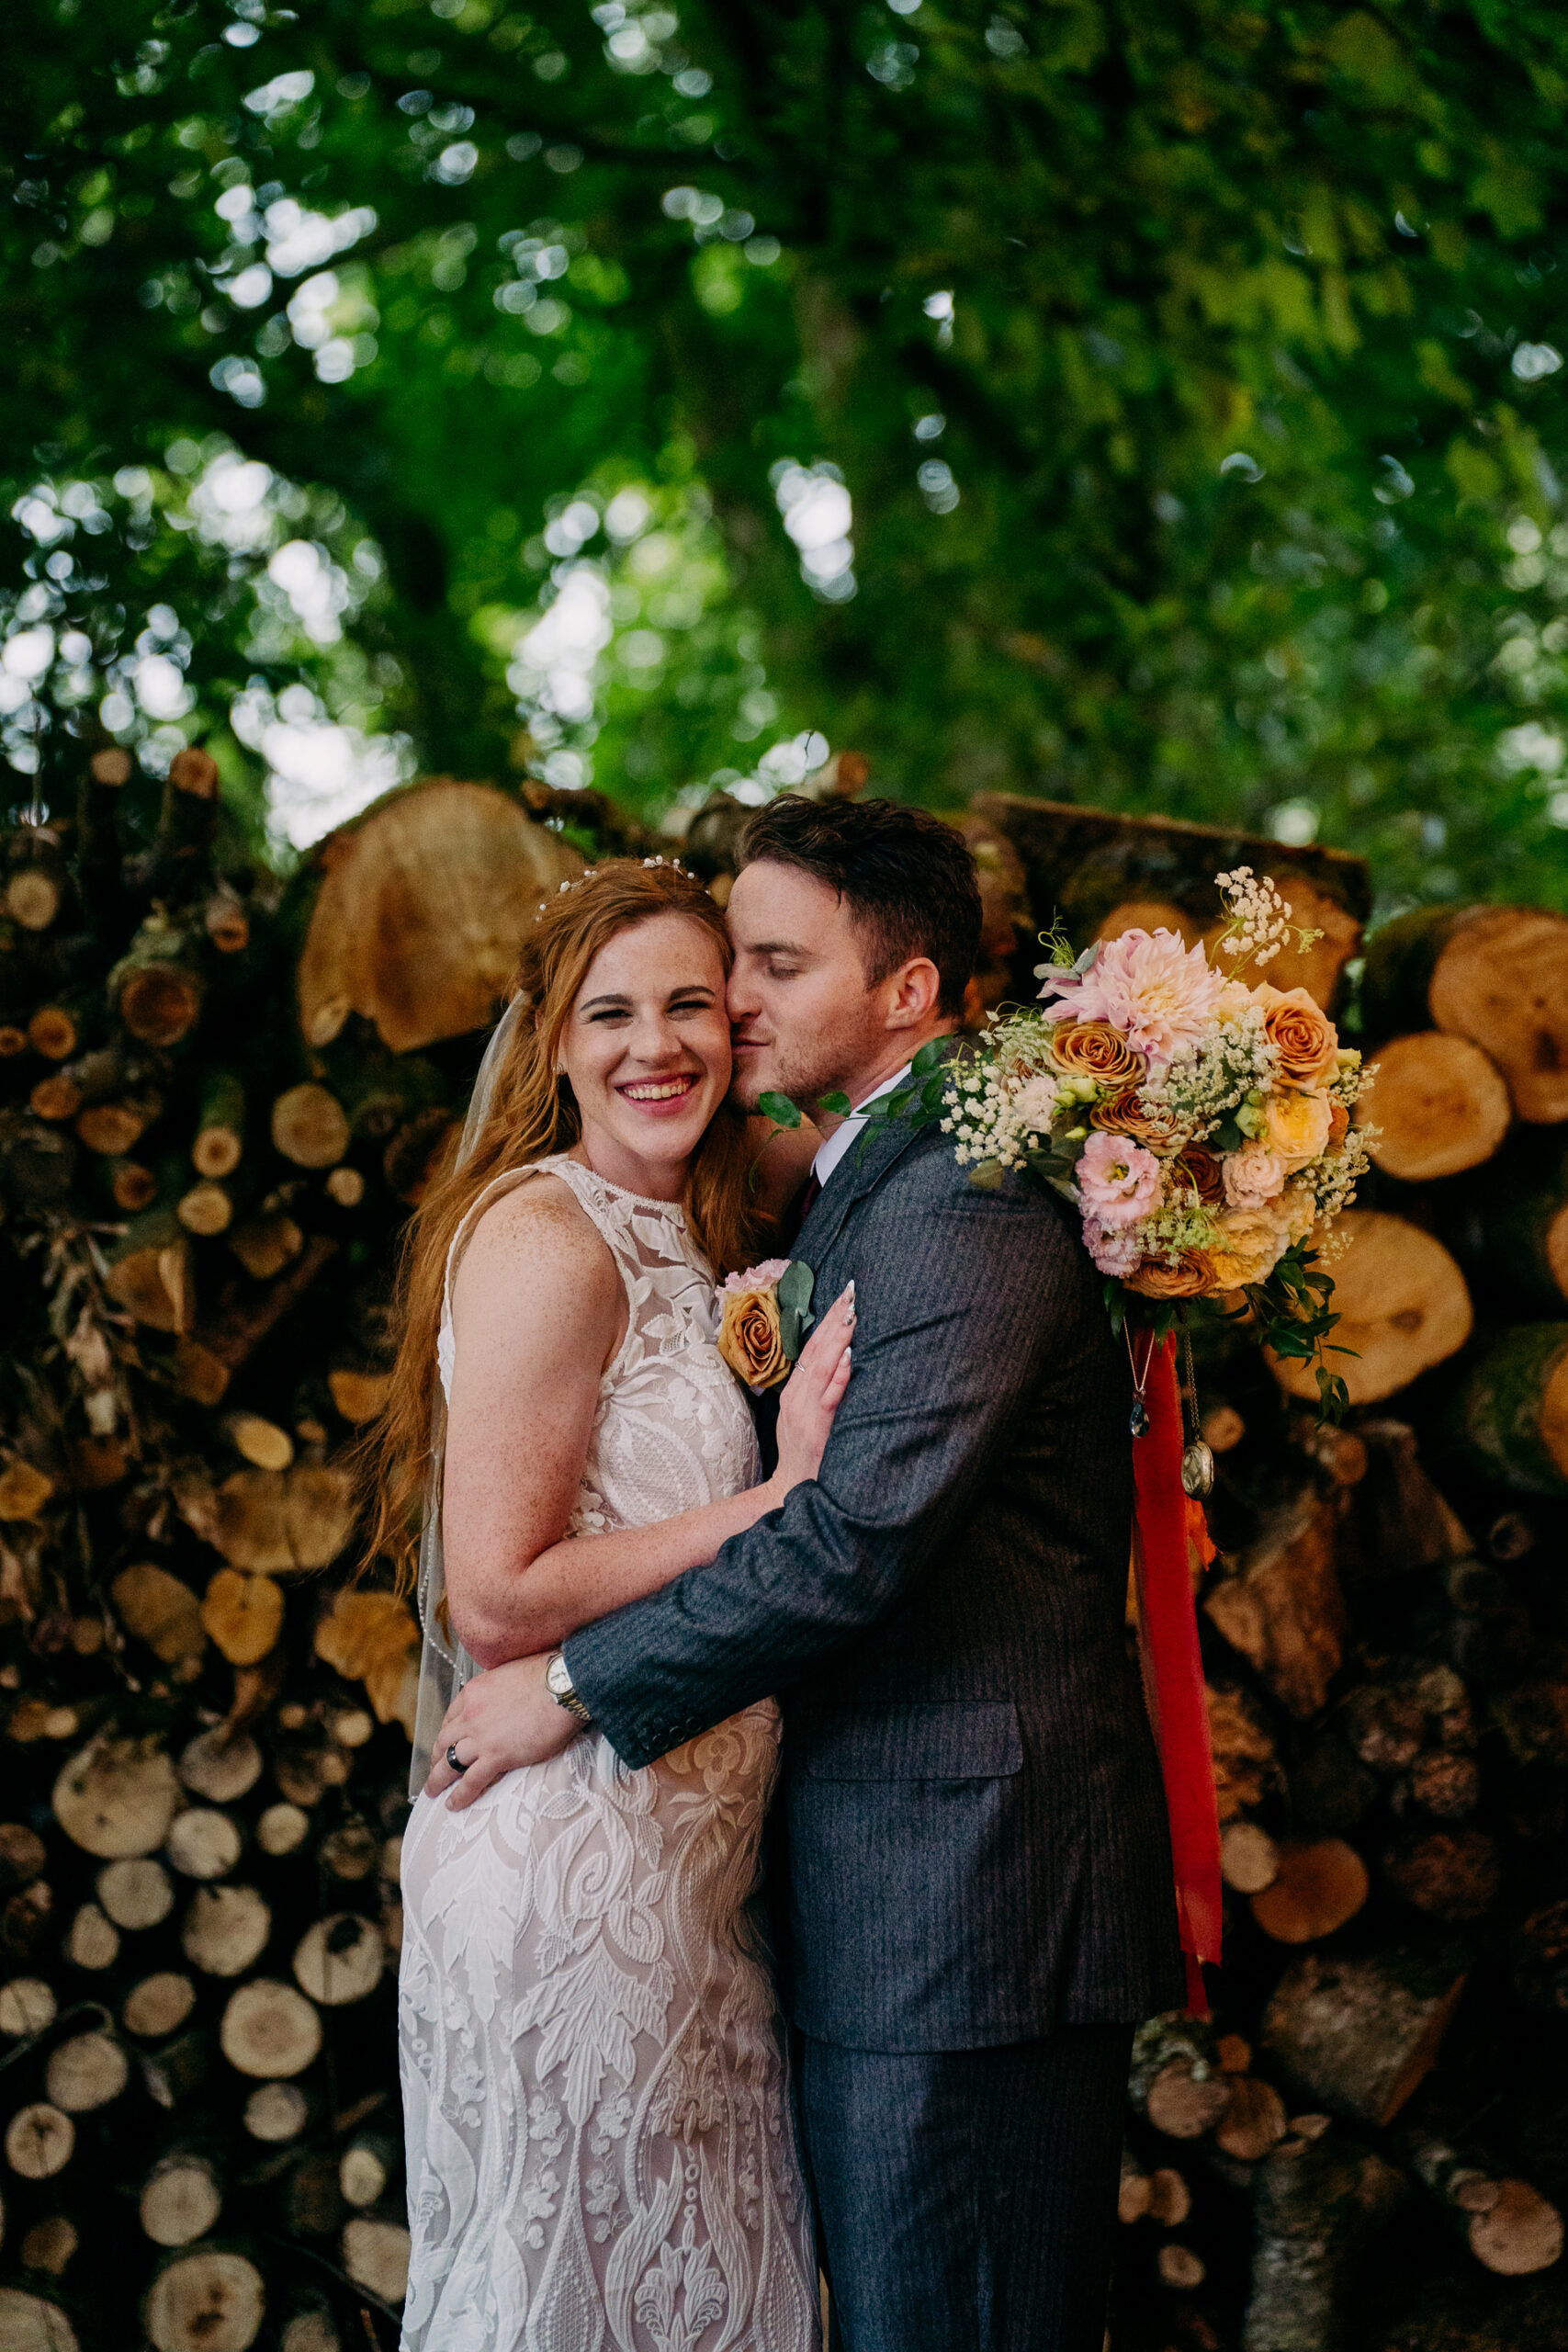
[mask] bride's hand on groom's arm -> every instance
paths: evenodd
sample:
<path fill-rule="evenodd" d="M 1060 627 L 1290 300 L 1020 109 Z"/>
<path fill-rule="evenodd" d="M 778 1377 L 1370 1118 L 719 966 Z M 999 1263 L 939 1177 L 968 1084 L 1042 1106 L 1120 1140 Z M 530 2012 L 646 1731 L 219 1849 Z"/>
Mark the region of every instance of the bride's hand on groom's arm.
<path fill-rule="evenodd" d="M 781 1395 L 776 1433 L 778 1464 L 770 1485 L 777 1491 L 771 1500 L 780 1504 L 795 1485 L 817 1476 L 838 1408 L 848 1388 L 852 1371 L 852 1341 L 856 1321 L 854 1285 L 852 1280 L 819 1321 L 807 1341 Z"/>
<path fill-rule="evenodd" d="M 450 1790 L 449 1809 L 463 1810 L 502 1776 L 522 1766 L 543 1761 L 565 1747 L 581 1728 L 572 1716 L 557 1702 L 545 1685 L 549 1653 L 498 1666 L 475 1677 L 463 1688 L 449 1708 L 434 1744 L 434 1759 L 425 1790 L 434 1799 Z M 455 1749 L 463 1770 L 455 1770 L 448 1760 L 448 1749 Z"/>

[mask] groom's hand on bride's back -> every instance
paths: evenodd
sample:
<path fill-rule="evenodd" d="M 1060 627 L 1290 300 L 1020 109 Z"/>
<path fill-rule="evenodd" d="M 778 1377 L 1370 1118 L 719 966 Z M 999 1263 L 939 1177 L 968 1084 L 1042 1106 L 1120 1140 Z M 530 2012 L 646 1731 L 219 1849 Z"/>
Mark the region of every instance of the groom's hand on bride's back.
<path fill-rule="evenodd" d="M 502 1776 L 522 1766 L 544 1761 L 565 1747 L 580 1730 L 579 1723 L 552 1697 L 544 1679 L 551 1652 L 499 1666 L 478 1675 L 464 1687 L 449 1708 L 434 1744 L 434 1761 L 426 1784 L 426 1793 L 435 1799 L 449 1792 L 448 1808 L 463 1810 Z M 455 1750 L 461 1770 L 455 1769 L 447 1758 Z"/>

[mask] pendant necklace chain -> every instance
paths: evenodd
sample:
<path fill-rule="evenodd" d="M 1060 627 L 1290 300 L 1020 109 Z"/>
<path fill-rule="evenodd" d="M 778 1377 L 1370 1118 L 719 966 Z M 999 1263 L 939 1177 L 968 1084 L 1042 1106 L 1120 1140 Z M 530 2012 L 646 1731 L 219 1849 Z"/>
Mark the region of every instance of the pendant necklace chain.
<path fill-rule="evenodd" d="M 1213 1490 L 1215 1472 L 1213 1452 L 1198 1431 L 1198 1398 L 1190 1333 L 1184 1322 L 1181 1329 L 1182 1374 L 1179 1390 L 1179 1404 L 1185 1430 L 1189 1421 L 1194 1434 L 1184 1446 L 1180 1468 L 1181 1485 L 1188 1496 L 1201 1500 Z M 1130 1325 L 1122 1324 L 1134 1386 L 1134 1399 L 1129 1417 L 1129 1431 L 1135 1441 L 1149 1434 L 1151 1420 L 1145 1395 L 1156 1345 L 1153 1333 L 1147 1334 L 1140 1374 L 1138 1351 Z"/>

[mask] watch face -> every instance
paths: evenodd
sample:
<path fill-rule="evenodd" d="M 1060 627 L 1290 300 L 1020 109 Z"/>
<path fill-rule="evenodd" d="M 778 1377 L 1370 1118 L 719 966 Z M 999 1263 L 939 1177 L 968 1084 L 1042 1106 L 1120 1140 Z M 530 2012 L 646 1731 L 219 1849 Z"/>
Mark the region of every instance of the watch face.
<path fill-rule="evenodd" d="M 563 1657 L 558 1655 L 551 1659 L 547 1670 L 547 1684 L 553 1696 L 558 1698 L 571 1688 L 570 1675 Z"/>

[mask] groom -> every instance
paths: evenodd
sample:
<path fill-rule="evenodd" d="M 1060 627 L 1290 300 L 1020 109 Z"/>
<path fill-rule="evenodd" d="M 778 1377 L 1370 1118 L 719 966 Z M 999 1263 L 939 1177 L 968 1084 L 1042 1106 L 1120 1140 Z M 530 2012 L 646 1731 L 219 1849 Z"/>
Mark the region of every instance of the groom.
<path fill-rule="evenodd" d="M 847 2352 L 1100 2352 L 1131 2038 L 1136 2020 L 1184 1999 L 1157 1758 L 1122 1634 L 1133 1495 L 1129 1379 L 1073 1217 L 1055 1196 L 1014 1176 L 992 1193 L 970 1185 L 948 1135 L 820 1113 L 824 1134 L 794 1256 L 814 1269 L 819 1303 L 856 1283 L 854 1371 L 817 1479 L 679 1581 L 570 1637 L 562 1658 L 525 1660 L 483 1678 L 506 1702 L 510 1762 L 552 1754 L 590 1717 L 636 1768 L 772 1691 L 784 1702 L 782 1813 L 799 2095 L 807 2163 L 838 2333 Z M 737 1100 L 748 1110 L 774 1090 L 808 1107 L 837 1092 L 861 1107 L 901 1078 L 920 1045 L 956 1030 L 979 939 L 979 893 L 961 837 L 936 818 L 884 802 L 816 804 L 784 797 L 752 820 L 730 902 Z"/>

